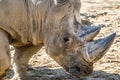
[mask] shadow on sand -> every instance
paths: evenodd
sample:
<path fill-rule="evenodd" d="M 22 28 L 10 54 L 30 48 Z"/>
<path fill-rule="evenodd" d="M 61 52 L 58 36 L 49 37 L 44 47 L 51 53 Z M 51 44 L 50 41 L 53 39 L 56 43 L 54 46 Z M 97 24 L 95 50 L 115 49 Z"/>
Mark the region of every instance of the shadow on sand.
<path fill-rule="evenodd" d="M 77 78 L 73 76 L 68 73 L 62 68 L 57 68 L 51 69 L 47 67 L 35 67 L 33 68 L 29 68 L 27 72 L 31 79 L 29 80 L 120 80 L 120 75 L 118 74 L 113 73 L 109 73 L 99 70 L 101 71 L 93 71 L 93 73 L 89 76 L 85 78 Z M 14 74 L 12 70 L 10 70 L 8 74 L 9 75 L 8 78 L 11 78 Z"/>

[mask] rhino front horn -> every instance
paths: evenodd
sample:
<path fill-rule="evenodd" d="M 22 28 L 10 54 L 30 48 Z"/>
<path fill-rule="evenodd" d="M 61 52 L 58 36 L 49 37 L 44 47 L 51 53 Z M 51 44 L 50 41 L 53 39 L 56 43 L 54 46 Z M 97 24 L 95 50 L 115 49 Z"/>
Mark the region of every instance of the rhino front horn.
<path fill-rule="evenodd" d="M 110 47 L 115 37 L 116 33 L 114 33 L 104 38 L 93 41 L 87 43 L 87 49 L 89 57 L 92 63 L 93 61 L 93 63 L 99 60 L 106 52 Z"/>

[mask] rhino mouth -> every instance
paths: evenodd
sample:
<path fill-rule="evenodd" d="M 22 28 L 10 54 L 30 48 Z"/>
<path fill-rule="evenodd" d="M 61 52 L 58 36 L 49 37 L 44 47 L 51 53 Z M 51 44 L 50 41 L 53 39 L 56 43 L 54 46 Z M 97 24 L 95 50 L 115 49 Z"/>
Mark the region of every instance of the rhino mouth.
<path fill-rule="evenodd" d="M 79 37 L 81 42 L 85 43 L 84 46 L 86 47 L 84 47 L 86 50 L 84 54 L 86 54 L 87 60 L 90 60 L 87 62 L 92 62 L 93 63 L 97 61 L 102 57 L 103 57 L 103 55 L 107 52 L 114 40 L 116 35 L 116 33 L 114 33 L 106 37 L 96 40 L 94 40 L 94 37 L 99 33 L 101 28 L 99 27 L 94 26 L 92 27 L 83 27 L 80 32 L 78 32 Z"/>
<path fill-rule="evenodd" d="M 73 67 L 69 67 L 69 73 L 70 73 L 75 76 L 78 77 L 82 77 L 87 76 L 92 73 L 92 70 L 94 70 L 88 67 L 86 68 L 88 69 L 83 69 L 78 66 L 71 66 Z"/>

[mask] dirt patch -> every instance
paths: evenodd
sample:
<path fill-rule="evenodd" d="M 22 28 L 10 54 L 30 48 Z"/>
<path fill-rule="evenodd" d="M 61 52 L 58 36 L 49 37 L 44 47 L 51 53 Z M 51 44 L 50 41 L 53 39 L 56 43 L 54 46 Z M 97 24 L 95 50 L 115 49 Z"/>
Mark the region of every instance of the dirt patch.
<path fill-rule="evenodd" d="M 102 29 L 100 33 L 96 38 L 101 38 L 99 37 L 107 36 L 107 35 L 112 33 L 115 32 L 117 33 L 117 35 L 114 42 L 112 46 L 105 56 L 98 62 L 95 64 L 94 65 L 94 72 L 89 76 L 88 77 L 79 79 L 74 77 L 68 73 L 61 67 L 52 59 L 44 52 L 44 48 L 41 50 L 35 55 L 33 57 L 30 62 L 30 68 L 28 69 L 28 73 L 31 77 L 31 80 L 120 80 L 120 1 L 118 0 L 82 0 L 82 4 L 81 13 L 82 17 L 83 17 L 88 20 L 92 23 L 94 23 L 91 25 L 101 25 L 102 27 Z"/>

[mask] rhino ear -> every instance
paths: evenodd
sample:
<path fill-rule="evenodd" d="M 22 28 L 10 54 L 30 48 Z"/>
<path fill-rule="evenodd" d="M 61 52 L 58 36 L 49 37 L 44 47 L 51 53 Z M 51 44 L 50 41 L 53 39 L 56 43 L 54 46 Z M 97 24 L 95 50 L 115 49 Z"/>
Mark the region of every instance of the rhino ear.
<path fill-rule="evenodd" d="M 93 41 L 92 41 L 87 44 L 87 48 L 90 60 L 92 61 L 90 62 L 94 62 L 93 63 L 97 61 L 107 52 L 111 45 L 115 37 L 116 33 L 115 33 L 111 34 L 111 35 L 104 38 Z"/>

